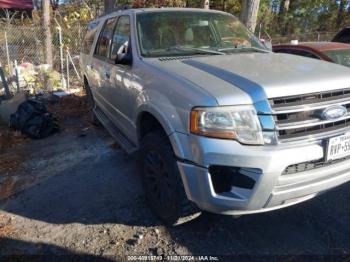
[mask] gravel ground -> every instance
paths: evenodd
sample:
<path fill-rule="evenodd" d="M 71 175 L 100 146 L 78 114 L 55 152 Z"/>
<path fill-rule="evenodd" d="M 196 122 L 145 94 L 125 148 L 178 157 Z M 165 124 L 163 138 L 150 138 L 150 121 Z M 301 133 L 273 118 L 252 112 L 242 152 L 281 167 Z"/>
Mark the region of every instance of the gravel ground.
<path fill-rule="evenodd" d="M 104 129 L 91 127 L 77 117 L 65 119 L 70 128 L 46 139 L 27 142 L 10 149 L 0 157 L 15 155 L 24 155 L 22 162 L 15 170 L 11 169 L 6 175 L 25 178 L 20 192 L 0 201 L 0 255 L 72 255 L 84 258 L 103 258 L 107 260 L 118 260 L 128 255 L 248 255 L 253 257 L 263 255 L 277 256 L 282 255 L 291 256 L 303 254 L 332 255 L 348 255 L 350 251 L 350 183 L 302 204 L 273 212 L 241 217 L 237 219 L 229 216 L 203 215 L 193 222 L 174 228 L 166 228 L 154 217 L 144 202 L 135 157 L 126 155 L 113 141 Z"/>

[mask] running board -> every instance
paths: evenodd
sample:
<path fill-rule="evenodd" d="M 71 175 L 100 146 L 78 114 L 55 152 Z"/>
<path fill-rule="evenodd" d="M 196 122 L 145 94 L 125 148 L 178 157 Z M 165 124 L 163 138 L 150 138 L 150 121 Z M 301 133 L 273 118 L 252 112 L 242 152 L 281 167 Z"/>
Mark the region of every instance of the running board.
<path fill-rule="evenodd" d="M 97 107 L 94 110 L 94 112 L 102 124 L 107 130 L 110 134 L 118 143 L 128 154 L 131 154 L 137 151 L 137 147 L 126 138 L 121 132 L 108 118 L 105 113 L 101 112 L 103 111 Z"/>

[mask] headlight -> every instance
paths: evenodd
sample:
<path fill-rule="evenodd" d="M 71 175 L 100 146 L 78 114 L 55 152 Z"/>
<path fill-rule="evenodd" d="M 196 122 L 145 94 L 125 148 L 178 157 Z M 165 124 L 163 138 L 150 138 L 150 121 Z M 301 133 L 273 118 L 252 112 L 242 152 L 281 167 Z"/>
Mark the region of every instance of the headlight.
<path fill-rule="evenodd" d="M 254 144 L 259 145 L 264 144 L 264 142 L 260 124 L 254 107 L 249 105 L 245 106 L 235 106 L 213 107 L 202 107 L 194 108 L 191 112 L 190 129 L 191 133 L 204 136 L 225 139 L 234 139 L 244 144 Z"/>

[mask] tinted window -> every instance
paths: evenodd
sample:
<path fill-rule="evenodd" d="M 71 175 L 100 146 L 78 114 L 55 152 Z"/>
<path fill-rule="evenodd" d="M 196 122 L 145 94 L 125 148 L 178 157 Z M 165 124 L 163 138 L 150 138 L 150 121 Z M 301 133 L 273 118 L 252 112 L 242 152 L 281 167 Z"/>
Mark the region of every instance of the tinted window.
<path fill-rule="evenodd" d="M 202 49 L 210 51 L 222 51 L 229 52 L 233 50 L 236 52 L 245 48 L 255 47 L 260 49 L 267 50 L 259 41 L 248 29 L 244 27 L 238 19 L 230 15 L 222 13 L 195 11 L 191 12 L 183 11 L 165 11 L 163 12 L 149 12 L 137 14 L 137 24 L 138 38 L 140 45 L 142 55 L 146 57 L 153 57 L 203 54 L 203 51 L 197 49 Z"/>
<path fill-rule="evenodd" d="M 300 55 L 301 56 L 312 58 L 319 58 L 310 52 L 303 50 L 292 50 L 294 51 L 290 54 Z"/>
<path fill-rule="evenodd" d="M 279 53 L 284 53 L 296 55 L 312 58 L 318 59 L 320 58 L 310 52 L 304 50 L 288 49 L 279 49 L 274 52 Z"/>
<path fill-rule="evenodd" d="M 121 47 L 124 46 L 126 50 L 121 50 L 121 52 L 124 51 L 126 52 L 128 44 L 130 33 L 130 21 L 129 16 L 123 16 L 119 18 L 115 31 L 113 35 L 113 40 L 111 50 L 111 59 L 115 60 L 117 56 L 117 54 Z"/>
<path fill-rule="evenodd" d="M 350 67 L 350 49 L 345 49 L 341 50 L 333 50 L 325 51 L 324 53 L 332 59 L 335 63 Z"/>
<path fill-rule="evenodd" d="M 102 57 L 108 57 L 109 55 L 109 46 L 111 41 L 114 28 L 116 20 L 116 18 L 112 18 L 112 19 L 107 20 L 99 36 L 99 38 L 98 42 L 96 46 L 95 54 Z"/>
<path fill-rule="evenodd" d="M 350 43 L 350 29 L 345 29 L 339 33 L 332 41 L 334 42 L 349 43 Z"/>

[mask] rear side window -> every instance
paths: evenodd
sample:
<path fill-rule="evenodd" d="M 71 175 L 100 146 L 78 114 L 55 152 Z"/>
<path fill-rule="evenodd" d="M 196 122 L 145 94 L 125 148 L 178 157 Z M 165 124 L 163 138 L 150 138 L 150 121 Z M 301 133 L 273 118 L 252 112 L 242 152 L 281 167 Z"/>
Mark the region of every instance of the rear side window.
<path fill-rule="evenodd" d="M 95 51 L 95 55 L 105 58 L 107 58 L 109 55 L 109 48 L 112 38 L 113 31 L 115 26 L 116 18 L 111 18 L 106 21 L 100 34 L 99 37 L 96 47 Z"/>
<path fill-rule="evenodd" d="M 96 29 L 89 30 L 86 35 L 83 42 L 82 48 L 82 52 L 86 54 L 89 54 L 93 44 L 97 29 L 95 28 Z"/>

